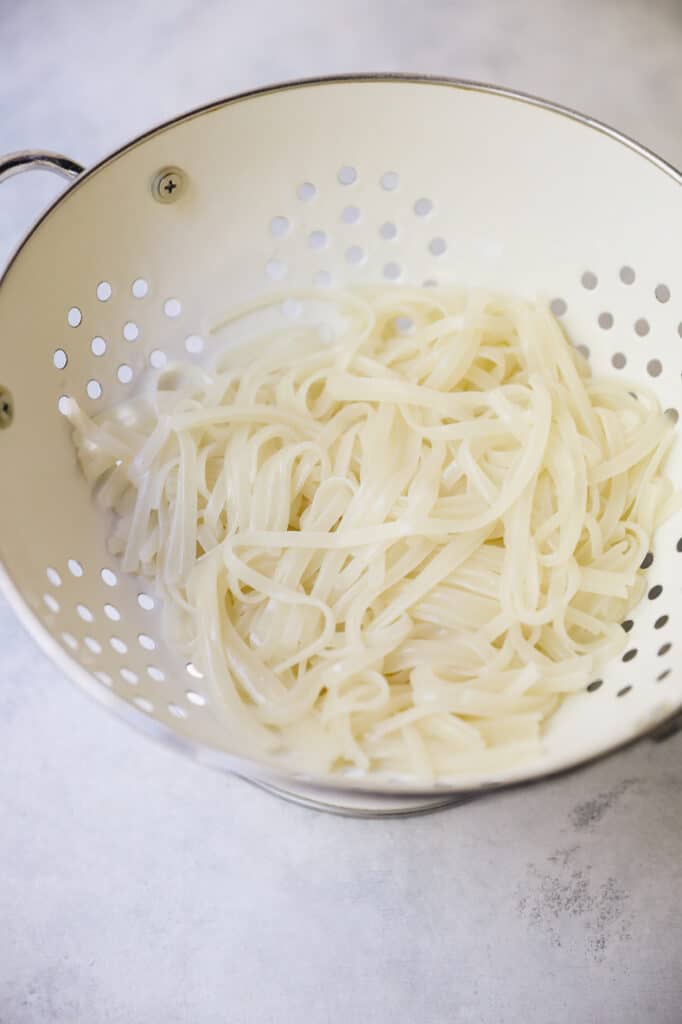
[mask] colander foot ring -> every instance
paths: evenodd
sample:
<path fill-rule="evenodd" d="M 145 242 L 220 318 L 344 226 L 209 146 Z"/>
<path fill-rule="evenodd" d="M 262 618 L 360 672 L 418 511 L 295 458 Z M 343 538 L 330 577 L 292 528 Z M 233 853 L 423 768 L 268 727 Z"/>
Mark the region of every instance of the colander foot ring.
<path fill-rule="evenodd" d="M 398 794 L 377 795 L 360 791 L 335 792 L 295 783 L 285 786 L 261 779 L 238 774 L 240 779 L 286 801 L 315 810 L 347 817 L 368 818 L 402 817 L 426 814 L 471 802 L 476 796 L 463 794 L 445 794 L 437 796 Z"/>

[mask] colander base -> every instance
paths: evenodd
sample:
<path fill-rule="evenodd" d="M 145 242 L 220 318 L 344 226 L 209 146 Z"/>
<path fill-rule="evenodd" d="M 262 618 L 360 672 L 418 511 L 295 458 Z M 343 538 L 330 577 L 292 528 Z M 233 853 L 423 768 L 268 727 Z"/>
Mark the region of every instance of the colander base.
<path fill-rule="evenodd" d="M 254 777 L 238 775 L 239 779 L 286 801 L 315 810 L 346 817 L 371 818 L 416 816 L 462 805 L 474 799 L 473 795 L 452 794 L 427 797 L 422 795 L 396 794 L 379 795 L 371 793 L 347 791 L 343 793 L 323 792 L 315 788 L 294 784 L 285 787 Z"/>

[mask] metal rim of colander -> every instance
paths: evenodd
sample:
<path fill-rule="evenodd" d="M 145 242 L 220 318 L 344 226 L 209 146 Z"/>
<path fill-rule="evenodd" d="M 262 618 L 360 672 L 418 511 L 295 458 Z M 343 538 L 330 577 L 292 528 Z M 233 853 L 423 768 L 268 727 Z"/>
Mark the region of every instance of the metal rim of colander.
<path fill-rule="evenodd" d="M 41 648 L 68 678 L 116 716 L 167 747 L 180 751 L 200 763 L 238 775 L 247 781 L 293 802 L 319 809 L 361 817 L 413 813 L 465 802 L 469 799 L 496 791 L 514 789 L 558 777 L 588 766 L 627 748 L 646 738 L 664 739 L 682 728 L 682 702 L 652 724 L 648 724 L 628 738 L 573 762 L 550 770 L 530 769 L 521 779 L 473 784 L 466 783 L 418 787 L 391 785 L 367 786 L 349 779 L 311 778 L 278 770 L 276 774 L 258 761 L 244 761 L 226 753 L 182 737 L 96 683 L 89 673 L 67 654 L 35 616 L 0 561 L 0 588 L 19 619 Z M 0 285 L 32 236 L 58 206 L 93 174 L 152 137 L 185 122 L 220 108 L 277 92 L 347 83 L 401 83 L 417 85 L 434 85 L 497 96 L 543 109 L 574 121 L 605 135 L 636 153 L 682 185 L 682 172 L 651 150 L 625 134 L 600 121 L 568 107 L 513 89 L 464 79 L 404 73 L 361 73 L 293 80 L 244 92 L 198 107 L 147 130 L 81 173 L 43 212 L 20 242 L 0 277 Z M 349 795 L 424 801 L 420 804 L 368 809 L 343 804 L 343 798 Z"/>

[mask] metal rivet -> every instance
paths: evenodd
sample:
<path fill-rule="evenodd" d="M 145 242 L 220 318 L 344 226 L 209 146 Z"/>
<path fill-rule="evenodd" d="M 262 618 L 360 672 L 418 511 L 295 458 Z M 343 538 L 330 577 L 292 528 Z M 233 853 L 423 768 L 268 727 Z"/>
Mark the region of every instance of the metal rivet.
<path fill-rule="evenodd" d="M 157 173 L 152 182 L 152 192 L 156 200 L 162 203 L 173 203 L 181 196 L 184 189 L 185 180 L 183 172 L 179 169 L 175 167 L 169 167 L 163 169 Z"/>
<path fill-rule="evenodd" d="M 14 409 L 12 397 L 8 390 L 0 386 L 0 430 L 10 426 L 12 422 L 14 413 Z"/>

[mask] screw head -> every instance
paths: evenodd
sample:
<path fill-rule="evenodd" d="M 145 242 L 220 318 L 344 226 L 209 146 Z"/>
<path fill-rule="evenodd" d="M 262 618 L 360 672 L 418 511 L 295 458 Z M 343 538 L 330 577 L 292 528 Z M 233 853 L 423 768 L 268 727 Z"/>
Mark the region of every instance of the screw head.
<path fill-rule="evenodd" d="M 14 413 L 14 407 L 12 397 L 10 393 L 7 389 L 0 386 L 0 429 L 4 429 L 10 426 L 12 422 Z"/>
<path fill-rule="evenodd" d="M 183 172 L 179 169 L 175 167 L 168 167 L 159 171 L 155 176 L 152 183 L 152 193 L 155 199 L 160 202 L 166 204 L 175 202 L 181 195 L 184 189 L 185 180 Z"/>

